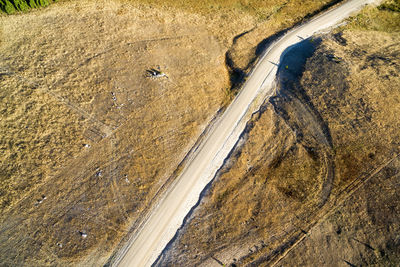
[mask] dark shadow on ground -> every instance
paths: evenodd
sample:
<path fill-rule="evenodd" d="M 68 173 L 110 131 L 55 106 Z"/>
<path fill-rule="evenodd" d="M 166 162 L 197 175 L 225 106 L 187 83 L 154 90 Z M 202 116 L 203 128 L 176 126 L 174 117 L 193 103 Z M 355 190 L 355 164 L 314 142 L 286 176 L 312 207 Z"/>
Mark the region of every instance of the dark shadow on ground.
<path fill-rule="evenodd" d="M 266 38 L 258 44 L 256 49 L 256 53 L 255 53 L 257 57 L 261 56 L 262 54 L 266 49 L 268 47 L 276 40 L 281 37 L 293 28 L 298 26 L 312 18 L 318 14 L 322 12 L 343 1 L 344 0 L 337 0 L 330 2 L 323 6 L 319 9 L 313 12 L 306 15 L 303 20 L 297 23 L 290 28 L 285 29 L 267 38 Z"/>
<path fill-rule="evenodd" d="M 315 159 L 320 159 L 325 164 L 325 173 L 323 173 L 324 180 L 320 195 L 320 204 L 321 208 L 326 202 L 329 197 L 333 185 L 334 173 L 334 167 L 332 147 L 332 140 L 329 128 L 319 112 L 314 106 L 300 82 L 304 71 L 307 60 L 312 56 L 321 42 L 321 38 L 309 38 L 287 48 L 282 54 L 277 74 L 277 94 L 269 100 L 273 106 L 276 113 L 283 118 L 288 125 L 296 134 L 296 141 L 301 144 L 311 157 Z"/>

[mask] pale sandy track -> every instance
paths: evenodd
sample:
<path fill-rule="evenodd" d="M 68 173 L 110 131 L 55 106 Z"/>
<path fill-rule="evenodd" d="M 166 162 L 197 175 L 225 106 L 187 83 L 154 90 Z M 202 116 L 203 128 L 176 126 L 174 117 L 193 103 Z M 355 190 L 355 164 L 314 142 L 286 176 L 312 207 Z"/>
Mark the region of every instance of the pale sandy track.
<path fill-rule="evenodd" d="M 374 2 L 373 0 L 350 0 L 337 7 L 326 12 L 312 20 L 292 30 L 270 46 L 249 76 L 241 91 L 220 119 L 214 126 L 202 143 L 192 156 L 190 160 L 181 174 L 166 192 L 156 207 L 155 206 L 146 221 L 134 234 L 129 244 L 118 253 L 113 264 L 121 266 L 150 266 L 173 236 L 187 214 L 197 201 L 202 190 L 213 177 L 235 144 L 243 130 L 250 115 L 259 108 L 260 100 L 270 96 L 273 92 L 273 84 L 276 74 L 277 68 L 275 64 L 279 64 L 280 57 L 287 48 L 300 41 L 311 36 L 317 32 L 335 25 L 366 4 Z"/>

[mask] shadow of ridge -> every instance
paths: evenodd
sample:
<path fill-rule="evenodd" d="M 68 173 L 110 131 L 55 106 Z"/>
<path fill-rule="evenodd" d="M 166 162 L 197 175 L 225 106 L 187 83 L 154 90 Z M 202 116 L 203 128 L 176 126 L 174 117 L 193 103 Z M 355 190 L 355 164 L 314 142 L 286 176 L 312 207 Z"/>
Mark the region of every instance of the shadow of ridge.
<path fill-rule="evenodd" d="M 277 78 L 280 83 L 290 80 L 296 82 L 300 79 L 305 69 L 306 62 L 314 53 L 319 45 L 321 44 L 322 40 L 319 36 L 316 38 L 308 38 L 301 41 L 295 44 L 290 46 L 284 50 L 280 57 L 279 64 L 277 72 Z"/>
<path fill-rule="evenodd" d="M 225 64 L 228 68 L 230 80 L 230 86 L 229 90 L 236 93 L 244 83 L 247 76 L 247 72 L 255 65 L 262 55 L 271 44 L 275 41 L 284 36 L 287 32 L 300 25 L 307 22 L 311 19 L 316 15 L 326 10 L 339 3 L 345 0 L 333 0 L 320 8 L 304 16 L 304 18 L 292 26 L 279 31 L 272 35 L 264 39 L 258 43 L 256 47 L 254 56 L 243 69 L 236 66 L 231 54 L 231 48 L 226 51 L 225 56 Z M 251 32 L 256 29 L 254 28 L 244 32 L 237 35 L 233 38 L 233 45 L 236 45 L 237 40 Z"/>
<path fill-rule="evenodd" d="M 305 70 L 305 66 L 308 59 L 313 56 L 317 48 L 321 45 L 322 39 L 318 37 L 316 38 L 309 38 L 302 41 L 289 47 L 282 53 L 277 73 L 277 91 L 276 96 L 270 98 L 270 102 L 273 106 L 277 114 L 283 118 L 291 129 L 298 133 L 298 140 L 311 157 L 318 157 L 318 153 L 322 153 L 326 168 L 325 177 L 321 192 L 321 200 L 318 205 L 321 207 L 325 204 L 330 195 L 332 189 L 334 176 L 334 162 L 332 156 L 333 143 L 330 131 L 328 125 L 312 102 L 310 98 L 300 82 L 300 81 Z M 296 112 L 289 114 L 284 105 L 285 102 L 294 104 L 297 101 L 304 109 L 305 113 L 299 114 Z M 310 121 L 315 122 L 319 129 L 316 133 L 307 123 L 297 123 L 307 117 Z M 319 130 L 322 135 L 318 134 Z"/>
<path fill-rule="evenodd" d="M 245 31 L 239 34 L 234 37 L 232 43 L 235 44 L 237 43 L 237 40 L 251 32 L 256 28 L 254 26 L 252 29 Z"/>
<path fill-rule="evenodd" d="M 268 46 L 276 40 L 281 37 L 290 30 L 304 23 L 306 23 L 316 15 L 326 10 L 339 3 L 345 1 L 343 0 L 335 0 L 326 4 L 320 8 L 304 16 L 304 18 L 300 21 L 296 23 L 291 27 L 282 30 L 269 37 L 268 37 L 263 40 L 257 45 L 255 54 L 258 58 L 263 53 Z M 248 67 L 256 60 L 255 58 L 249 65 Z"/>
<path fill-rule="evenodd" d="M 240 89 L 243 84 L 245 80 L 246 75 L 245 71 L 241 69 L 236 66 L 232 57 L 230 50 L 228 50 L 225 54 L 225 64 L 227 67 L 229 73 L 230 87 L 230 91 L 234 92 Z"/>
<path fill-rule="evenodd" d="M 277 99 L 288 100 L 292 98 L 297 98 L 311 113 L 315 118 L 320 126 L 327 140 L 329 146 L 332 148 L 333 146 L 331 134 L 328 126 L 317 109 L 312 103 L 310 98 L 305 91 L 300 83 L 300 80 L 305 70 L 305 66 L 308 59 L 313 56 L 316 50 L 320 45 L 323 40 L 319 37 L 315 38 L 311 37 L 289 47 L 283 52 L 280 58 L 280 63 L 277 72 L 277 77 L 278 89 L 275 97 L 271 97 L 270 101 L 273 105 L 275 109 L 279 109 L 278 103 Z M 288 120 L 285 116 L 284 120 Z"/>
<path fill-rule="evenodd" d="M 225 56 L 225 64 L 227 67 L 229 73 L 230 85 L 230 91 L 234 92 L 234 91 L 239 89 L 243 83 L 246 75 L 245 71 L 241 69 L 236 66 L 231 54 L 231 48 L 226 51 Z M 254 27 L 251 29 L 243 32 L 235 36 L 232 41 L 232 46 L 234 46 L 237 42 L 237 40 L 251 32 L 256 28 Z"/>

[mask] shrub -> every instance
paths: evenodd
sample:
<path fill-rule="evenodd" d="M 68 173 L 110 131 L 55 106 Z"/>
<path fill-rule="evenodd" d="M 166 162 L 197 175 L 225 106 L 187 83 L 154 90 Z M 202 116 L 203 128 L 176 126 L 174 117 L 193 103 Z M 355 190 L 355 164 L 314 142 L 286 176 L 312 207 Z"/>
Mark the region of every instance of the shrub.
<path fill-rule="evenodd" d="M 35 8 L 47 6 L 52 2 L 56 2 L 58 0 L 0 0 L 0 10 L 8 14 L 11 14 L 17 11 L 26 11 L 30 9 L 31 8 Z"/>
<path fill-rule="evenodd" d="M 396 0 L 396 1 L 384 3 L 377 8 L 380 10 L 384 10 L 396 12 L 400 12 L 400 0 Z"/>
<path fill-rule="evenodd" d="M 6 0 L 0 0 L 0 7 L 1 11 L 6 12 L 4 13 L 10 14 L 14 13 L 16 11 L 14 6 L 10 1 Z"/>

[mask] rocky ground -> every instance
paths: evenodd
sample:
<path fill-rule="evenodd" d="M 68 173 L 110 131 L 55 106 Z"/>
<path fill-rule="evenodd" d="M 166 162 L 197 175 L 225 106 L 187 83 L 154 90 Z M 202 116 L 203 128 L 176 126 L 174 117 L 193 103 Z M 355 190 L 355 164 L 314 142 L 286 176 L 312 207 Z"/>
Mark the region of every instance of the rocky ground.
<path fill-rule="evenodd" d="M 250 266 L 362 266 L 366 265 L 395 266 L 399 261 L 399 228 L 400 212 L 399 208 L 400 154 L 400 93 L 398 85 L 400 81 L 400 20 L 395 1 L 389 1 L 377 8 L 368 8 L 349 20 L 348 24 L 331 33 L 306 40 L 290 50 L 283 59 L 278 74 L 277 92 L 252 119 L 230 159 L 217 176 L 214 182 L 204 193 L 204 197 L 197 208 L 188 216 L 187 221 L 163 255 L 159 258 L 158 265 Z"/>
<path fill-rule="evenodd" d="M 175 1 L 168 1 L 161 5 L 156 1 L 60 1 L 48 7 L 8 16 L 0 14 L 0 159 L 0 265 L 10 266 L 79 265 L 103 265 L 140 221 L 159 193 L 179 172 L 184 157 L 198 139 L 206 126 L 231 99 L 234 94 L 230 89 L 239 81 L 257 57 L 257 45 L 275 33 L 299 22 L 306 16 L 327 7 L 332 1 L 265 1 L 249 1 L 240 5 L 235 1 L 188 1 L 182 6 Z M 152 68 L 166 73 L 164 77 L 149 77 Z"/>

